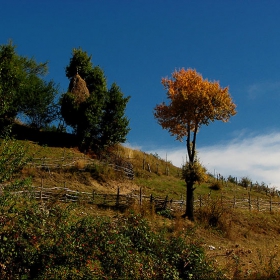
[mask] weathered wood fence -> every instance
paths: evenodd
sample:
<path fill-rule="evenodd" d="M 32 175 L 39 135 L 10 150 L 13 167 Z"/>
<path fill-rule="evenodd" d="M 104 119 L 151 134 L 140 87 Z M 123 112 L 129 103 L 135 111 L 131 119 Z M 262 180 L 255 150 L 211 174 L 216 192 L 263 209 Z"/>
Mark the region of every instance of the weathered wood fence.
<path fill-rule="evenodd" d="M 214 199 L 210 197 L 204 198 L 206 197 L 198 196 L 195 202 L 196 207 L 199 208 L 204 206 L 212 202 L 213 203 L 220 203 L 220 205 L 224 208 L 243 209 L 251 211 L 251 210 L 260 211 L 280 211 L 280 201 L 279 197 L 277 197 L 273 198 L 272 196 L 268 196 L 266 199 L 258 197 L 252 197 L 250 193 L 249 192 L 247 196 L 239 197 L 235 196 L 231 199 L 226 198 L 222 195 L 218 198 Z"/>
<path fill-rule="evenodd" d="M 89 158 L 85 156 L 84 157 L 64 156 L 66 157 L 54 158 L 49 158 L 45 157 L 41 158 L 33 158 L 31 162 L 28 163 L 28 166 L 31 167 L 40 168 L 44 168 L 48 170 L 55 169 L 62 169 L 67 168 L 76 167 L 81 170 L 83 170 L 88 167 L 92 166 L 96 164 L 96 160 Z M 100 162 L 105 165 L 105 164 L 112 168 L 113 169 L 118 172 L 122 172 L 130 179 L 134 179 L 134 172 L 132 164 L 128 163 L 124 164 L 122 160 L 117 162 L 115 161 L 111 162 L 108 160 L 102 159 Z"/>
<path fill-rule="evenodd" d="M 76 191 L 63 187 L 46 188 L 42 187 L 37 188 L 33 187 L 32 193 L 38 201 L 48 201 L 52 200 L 64 202 L 73 202 L 87 204 L 92 204 L 105 207 L 126 208 L 136 203 L 140 205 L 147 204 L 153 205 L 157 210 L 166 209 L 177 211 L 184 211 L 186 206 L 186 200 L 182 198 L 177 200 L 167 197 L 169 196 L 162 197 L 144 194 L 141 187 L 137 193 L 120 194 L 120 188 L 117 188 L 116 193 L 110 193 L 84 192 Z M 249 192 L 248 197 L 239 197 L 234 196 L 231 200 L 222 196 L 219 198 L 197 196 L 194 201 L 195 211 L 199 210 L 199 209 L 212 203 L 217 204 L 219 203 L 221 207 L 225 208 L 240 209 L 259 211 L 267 211 L 271 212 L 280 210 L 280 200 L 270 197 L 267 199 L 256 197 L 252 198 Z M 16 192 L 20 194 L 24 192 Z"/>

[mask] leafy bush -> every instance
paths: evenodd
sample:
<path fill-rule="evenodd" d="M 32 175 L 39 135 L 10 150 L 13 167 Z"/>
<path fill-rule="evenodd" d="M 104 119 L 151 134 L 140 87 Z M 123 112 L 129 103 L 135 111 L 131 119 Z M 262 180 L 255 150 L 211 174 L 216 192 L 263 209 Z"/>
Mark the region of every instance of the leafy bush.
<path fill-rule="evenodd" d="M 210 184 L 209 188 L 212 190 L 221 190 L 223 187 L 222 183 L 219 181 L 216 180 Z"/>
<path fill-rule="evenodd" d="M 206 172 L 206 168 L 200 163 L 198 159 L 193 163 L 190 163 L 188 162 L 183 166 L 182 171 L 182 178 L 186 181 L 190 180 L 190 179 L 200 184 L 201 183 L 207 181 L 208 177 Z"/>
<path fill-rule="evenodd" d="M 10 196 L 10 205 L 5 207 L 1 203 L 1 212 L 0 237 L 1 241 L 0 268 L 0 273 L 4 279 L 90 279 L 106 277 L 108 279 L 205 279 L 215 275 L 215 271 L 211 264 L 207 262 L 203 250 L 199 245 L 194 243 L 188 244 L 184 236 L 169 238 L 164 228 L 158 232 L 151 229 L 148 222 L 139 215 L 132 214 L 115 219 L 96 217 L 86 217 L 80 218 L 74 215 L 70 208 L 55 207 L 49 208 L 44 207 L 31 198 L 18 198 Z"/>

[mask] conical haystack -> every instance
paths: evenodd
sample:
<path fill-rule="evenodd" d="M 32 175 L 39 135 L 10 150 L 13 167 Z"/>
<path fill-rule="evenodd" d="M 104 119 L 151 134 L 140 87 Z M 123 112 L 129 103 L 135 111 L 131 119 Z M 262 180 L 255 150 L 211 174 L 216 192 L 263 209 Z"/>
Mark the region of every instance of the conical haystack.
<path fill-rule="evenodd" d="M 83 80 L 79 74 L 76 74 L 71 80 L 69 86 L 69 91 L 75 94 L 77 103 L 79 103 L 83 102 L 88 98 L 90 94 L 85 81 Z"/>

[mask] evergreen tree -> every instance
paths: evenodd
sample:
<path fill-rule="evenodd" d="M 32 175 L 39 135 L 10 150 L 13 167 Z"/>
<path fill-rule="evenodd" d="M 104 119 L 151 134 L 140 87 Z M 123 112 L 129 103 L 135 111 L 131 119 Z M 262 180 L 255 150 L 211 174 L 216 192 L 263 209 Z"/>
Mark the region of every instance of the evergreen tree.
<path fill-rule="evenodd" d="M 102 127 L 101 136 L 101 146 L 109 146 L 115 143 L 122 143 L 126 141 L 126 136 L 130 130 L 128 126 L 129 125 L 129 121 L 125 115 L 125 109 L 130 97 L 123 97 L 123 94 L 117 84 L 113 83 L 108 93 L 107 98 L 105 102 L 104 110 L 101 127 Z"/>
<path fill-rule="evenodd" d="M 70 81 L 69 84 L 68 92 L 62 95 L 60 102 L 61 106 L 61 113 L 67 125 L 71 126 L 78 137 L 81 149 L 102 149 L 106 146 L 110 146 L 119 143 L 124 142 L 129 131 L 128 125 L 129 121 L 124 115 L 126 105 L 130 97 L 125 98 L 116 84 L 113 84 L 110 90 L 107 89 L 107 82 L 103 70 L 98 66 L 94 67 L 91 61 L 91 57 L 80 48 L 72 50 L 72 57 L 69 64 L 66 68 L 66 75 Z M 79 90 L 75 89 L 76 81 L 80 82 Z M 83 80 L 86 84 L 86 89 L 83 87 Z M 87 89 L 89 94 L 87 96 Z"/>

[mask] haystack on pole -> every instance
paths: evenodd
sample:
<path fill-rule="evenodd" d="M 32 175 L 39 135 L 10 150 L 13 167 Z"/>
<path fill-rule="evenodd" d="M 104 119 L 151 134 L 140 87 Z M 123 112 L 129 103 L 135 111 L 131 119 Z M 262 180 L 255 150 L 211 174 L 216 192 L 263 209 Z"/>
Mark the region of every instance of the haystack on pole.
<path fill-rule="evenodd" d="M 70 91 L 76 96 L 76 101 L 77 103 L 81 103 L 85 101 L 90 95 L 89 91 L 87 87 L 86 83 L 78 73 L 71 79 L 69 86 Z"/>

